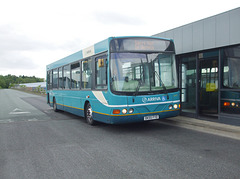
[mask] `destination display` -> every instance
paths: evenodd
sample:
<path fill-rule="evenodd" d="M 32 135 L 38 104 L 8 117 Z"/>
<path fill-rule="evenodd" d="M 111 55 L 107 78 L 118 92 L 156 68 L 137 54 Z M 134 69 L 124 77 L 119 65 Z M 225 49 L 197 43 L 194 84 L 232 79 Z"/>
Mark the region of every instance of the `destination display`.
<path fill-rule="evenodd" d="M 111 52 L 130 51 L 149 51 L 168 52 L 173 52 L 174 50 L 174 46 L 172 41 L 164 40 L 160 39 L 148 38 L 118 38 L 120 39 L 116 39 L 112 40 L 110 46 Z"/>

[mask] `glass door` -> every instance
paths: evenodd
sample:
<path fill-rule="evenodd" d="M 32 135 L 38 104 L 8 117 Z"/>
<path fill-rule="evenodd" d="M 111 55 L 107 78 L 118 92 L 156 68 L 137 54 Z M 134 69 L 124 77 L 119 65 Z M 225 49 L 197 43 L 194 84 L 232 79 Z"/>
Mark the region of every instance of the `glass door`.
<path fill-rule="evenodd" d="M 200 81 L 199 88 L 200 86 L 199 93 L 199 114 L 205 116 L 216 116 L 217 118 L 218 110 L 218 58 L 216 57 L 217 58 L 205 59 L 201 59 L 200 62 L 200 72 L 199 83 Z"/>
<path fill-rule="evenodd" d="M 197 75 L 196 64 L 196 55 L 192 55 L 190 56 L 184 56 L 181 60 L 181 81 L 180 85 L 181 89 L 181 102 L 182 112 L 196 114 L 196 86 L 197 78 L 196 80 Z"/>

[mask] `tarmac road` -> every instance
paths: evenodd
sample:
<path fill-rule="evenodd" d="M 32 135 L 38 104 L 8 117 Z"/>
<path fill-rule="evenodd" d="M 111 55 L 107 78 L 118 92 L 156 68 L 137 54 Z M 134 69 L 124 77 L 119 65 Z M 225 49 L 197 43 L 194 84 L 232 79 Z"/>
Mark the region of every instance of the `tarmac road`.
<path fill-rule="evenodd" d="M 46 98 L 13 90 L 0 90 L 0 179 L 19 178 L 117 178 L 192 178 L 239 178 L 240 174 L 240 140 L 228 138 L 163 123 L 159 121 L 126 125 L 112 125 L 100 124 L 96 126 L 89 126 L 84 119 L 64 112 L 55 113 L 46 103 Z"/>

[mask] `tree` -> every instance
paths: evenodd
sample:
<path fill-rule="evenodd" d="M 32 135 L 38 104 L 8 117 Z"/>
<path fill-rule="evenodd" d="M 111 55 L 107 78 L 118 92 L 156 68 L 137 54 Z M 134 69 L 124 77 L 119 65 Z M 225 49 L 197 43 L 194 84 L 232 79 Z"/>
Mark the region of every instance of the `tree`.
<path fill-rule="evenodd" d="M 34 75 L 33 77 L 23 76 L 25 75 L 21 76 L 18 77 L 14 75 L 10 75 L 10 74 L 5 76 L 1 75 L 0 76 L 0 88 L 9 88 L 13 86 L 13 84 L 30 83 L 40 82 L 44 82 L 44 79 L 40 78 L 36 78 Z"/>
<path fill-rule="evenodd" d="M 1 74 L 0 76 L 0 88 L 6 88 L 7 86 L 4 78 Z"/>

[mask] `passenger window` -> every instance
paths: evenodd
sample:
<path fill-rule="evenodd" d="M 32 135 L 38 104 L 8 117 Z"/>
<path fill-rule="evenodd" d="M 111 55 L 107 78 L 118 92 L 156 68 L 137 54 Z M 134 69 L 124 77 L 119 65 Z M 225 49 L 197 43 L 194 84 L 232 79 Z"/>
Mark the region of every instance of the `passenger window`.
<path fill-rule="evenodd" d="M 96 87 L 96 89 L 107 89 L 107 63 L 106 65 L 107 60 L 106 55 L 98 57 L 95 60 L 96 77 L 95 81 Z"/>
<path fill-rule="evenodd" d="M 53 73 L 51 69 L 50 74 L 50 82 L 49 85 L 51 90 L 52 88 L 52 83 L 53 79 L 52 81 L 53 74 L 52 76 Z"/>
<path fill-rule="evenodd" d="M 81 67 L 82 69 L 82 89 L 91 89 L 92 81 L 92 60 L 90 59 L 85 59 L 87 60 L 83 60 L 82 63 Z"/>
<path fill-rule="evenodd" d="M 71 66 L 68 65 L 64 66 L 63 71 L 63 85 L 64 89 L 70 89 L 71 88 L 70 79 L 70 67 Z"/>
<path fill-rule="evenodd" d="M 62 89 L 63 87 L 63 79 L 62 68 L 61 66 L 58 70 L 59 74 L 59 79 L 58 77 L 59 85 L 59 89 Z"/>
<path fill-rule="evenodd" d="M 48 71 L 47 74 L 47 90 L 50 90 L 50 71 Z"/>
<path fill-rule="evenodd" d="M 71 67 L 71 78 L 72 76 L 71 80 L 71 83 L 72 89 L 79 89 L 80 87 L 80 64 L 78 63 L 74 64 L 72 64 Z"/>
<path fill-rule="evenodd" d="M 58 69 L 54 69 L 53 72 L 53 88 L 56 89 L 58 88 Z"/>

